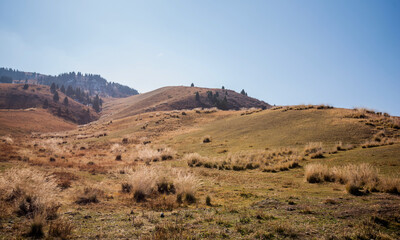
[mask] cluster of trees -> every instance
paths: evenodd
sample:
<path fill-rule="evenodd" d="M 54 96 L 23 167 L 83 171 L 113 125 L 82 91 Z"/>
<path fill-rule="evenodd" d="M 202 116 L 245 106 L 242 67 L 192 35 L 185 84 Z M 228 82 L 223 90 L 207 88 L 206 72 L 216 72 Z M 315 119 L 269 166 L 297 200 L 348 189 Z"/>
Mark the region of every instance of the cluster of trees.
<path fill-rule="evenodd" d="M 74 89 L 73 87 L 69 86 L 68 86 L 66 90 L 64 85 L 62 85 L 60 89 L 59 86 L 54 83 L 52 83 L 50 87 L 51 94 L 52 92 L 53 94 L 53 98 L 54 102 L 58 102 L 60 100 L 59 97 L 58 90 L 67 95 L 67 97 L 64 98 L 63 103 L 67 107 L 69 103 L 68 97 L 72 98 L 76 101 L 88 106 L 92 106 L 95 111 L 98 112 L 100 111 L 103 103 L 103 101 L 96 93 L 96 97 L 90 97 L 89 93 L 86 91 L 82 90 L 78 87 Z"/>
<path fill-rule="evenodd" d="M 221 100 L 219 92 L 212 93 L 214 92 L 210 91 L 207 91 L 207 98 L 208 100 L 211 104 L 219 109 L 223 110 L 227 110 L 228 109 L 227 92 L 225 92 L 225 94 L 223 98 Z M 199 102 L 201 102 L 200 96 L 199 92 L 196 92 L 195 95 L 195 100 Z"/>
<path fill-rule="evenodd" d="M 104 96 L 119 97 L 125 97 L 138 94 L 138 91 L 132 88 L 113 82 L 109 82 L 98 74 L 83 74 L 80 72 L 74 73 L 76 72 L 62 73 L 57 76 L 45 75 L 37 73 L 33 73 L 20 71 L 9 68 L 0 68 L 0 76 L 8 77 L 5 79 L 1 79 L 0 83 L 1 82 L 7 83 L 11 83 L 12 79 L 17 80 L 24 80 L 33 79 L 37 80 L 38 84 L 47 85 L 49 86 L 53 83 L 60 86 L 63 85 L 68 85 L 75 89 L 78 88 L 87 92 L 90 96 L 94 97 L 96 93 Z"/>
<path fill-rule="evenodd" d="M 0 79 L 0 83 L 12 83 L 12 78 L 7 76 L 1 76 Z"/>

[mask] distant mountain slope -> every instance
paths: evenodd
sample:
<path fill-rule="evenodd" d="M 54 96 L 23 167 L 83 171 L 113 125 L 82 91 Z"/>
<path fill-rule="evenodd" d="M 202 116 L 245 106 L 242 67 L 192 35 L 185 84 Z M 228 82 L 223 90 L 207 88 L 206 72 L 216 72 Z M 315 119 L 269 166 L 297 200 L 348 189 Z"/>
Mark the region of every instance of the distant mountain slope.
<path fill-rule="evenodd" d="M 73 123 L 84 124 L 98 119 L 98 114 L 93 109 L 75 101 L 71 98 L 68 97 L 68 103 L 67 105 L 63 103 L 66 95 L 60 91 L 57 91 L 59 96 L 58 102 L 53 100 L 53 95 L 50 91 L 50 87 L 43 85 L 27 85 L 28 89 L 24 89 L 24 84 L 0 84 L 0 109 L 17 109 L 40 108 L 46 108 L 48 112 L 54 115 L 65 119 Z M 43 125 L 47 124 L 44 120 Z M 46 99 L 48 104 L 46 104 Z"/>
<path fill-rule="evenodd" d="M 14 82 L 25 83 L 36 83 L 49 86 L 53 83 L 57 84 L 60 88 L 63 84 L 66 88 L 70 85 L 73 89 L 78 88 L 82 89 L 86 91 L 92 96 L 98 94 L 103 97 L 113 97 L 117 98 L 122 97 L 126 97 L 138 94 L 138 91 L 127 86 L 112 82 L 108 82 L 107 80 L 103 78 L 99 75 L 93 74 L 83 74 L 79 72 L 77 73 L 73 72 L 60 74 L 57 76 L 53 76 L 36 73 L 29 72 L 25 72 L 16 70 L 4 68 L 0 68 L 0 77 L 10 77 Z"/>
<path fill-rule="evenodd" d="M 224 89 L 217 89 L 193 87 L 174 86 L 176 87 L 164 87 L 150 92 L 121 99 L 115 99 L 111 101 L 106 101 L 103 105 L 103 114 L 112 114 L 114 118 L 121 118 L 145 112 L 190 109 L 201 107 L 206 108 L 216 107 L 225 110 L 256 107 L 265 109 L 272 107 L 267 103 L 230 90 Z M 198 97 L 195 96 L 198 92 Z"/>

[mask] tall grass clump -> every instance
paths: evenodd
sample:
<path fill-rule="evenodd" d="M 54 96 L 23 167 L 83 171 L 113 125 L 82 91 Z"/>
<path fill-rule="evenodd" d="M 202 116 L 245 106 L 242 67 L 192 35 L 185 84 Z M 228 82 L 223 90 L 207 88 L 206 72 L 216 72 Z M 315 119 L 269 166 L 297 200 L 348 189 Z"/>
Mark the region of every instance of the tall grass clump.
<path fill-rule="evenodd" d="M 195 194 L 199 185 L 199 182 L 197 178 L 193 175 L 187 172 L 179 171 L 181 172 L 178 172 L 175 179 L 175 183 L 177 190 L 177 198 L 178 202 L 181 201 L 185 201 L 190 204 L 196 202 L 196 199 Z"/>
<path fill-rule="evenodd" d="M 179 171 L 171 168 L 151 167 L 141 167 L 135 171 L 127 174 L 127 180 L 122 184 L 124 185 L 129 184 L 131 193 L 133 194 L 133 199 L 137 202 L 143 202 L 156 197 L 161 194 L 170 195 L 177 194 L 178 203 L 179 199 L 192 203 L 196 201 L 195 194 L 199 183 L 196 177 L 190 173 L 183 171 Z"/>
<path fill-rule="evenodd" d="M 55 218 L 57 215 L 57 211 L 60 205 L 57 197 L 60 190 L 57 186 L 57 182 L 53 176 L 49 176 L 40 171 L 28 168 L 19 169 L 13 168 L 3 173 L 0 177 L 0 197 L 3 202 L 14 204 L 14 210 L 18 215 L 25 216 L 32 218 L 36 215 L 40 214 L 47 218 Z"/>
<path fill-rule="evenodd" d="M 323 158 L 324 156 L 323 157 L 324 150 L 322 142 L 309 142 L 305 147 L 304 151 L 305 155 L 305 156 L 309 156 L 312 158 Z"/>
<path fill-rule="evenodd" d="M 395 194 L 399 194 L 400 186 L 400 180 L 396 178 L 380 178 L 378 169 L 369 164 L 364 163 L 359 165 L 350 164 L 343 166 L 329 168 L 328 166 L 319 163 L 315 164 L 310 164 L 305 167 L 305 176 L 308 183 L 335 182 L 346 185 L 346 189 L 350 194 L 357 195 L 361 195 L 362 191 L 367 192 L 374 192 L 378 191 L 391 193 Z"/>

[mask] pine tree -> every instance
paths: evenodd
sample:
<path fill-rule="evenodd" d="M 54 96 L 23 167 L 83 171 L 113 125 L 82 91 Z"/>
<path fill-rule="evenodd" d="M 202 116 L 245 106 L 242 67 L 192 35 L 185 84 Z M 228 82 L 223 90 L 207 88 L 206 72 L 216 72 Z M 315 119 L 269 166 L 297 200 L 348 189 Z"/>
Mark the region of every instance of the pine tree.
<path fill-rule="evenodd" d="M 194 87 L 194 83 L 191 83 L 191 87 Z"/>
<path fill-rule="evenodd" d="M 63 101 L 63 104 L 66 106 L 68 106 L 68 102 L 69 102 L 67 97 L 65 97 Z"/>
<path fill-rule="evenodd" d="M 24 84 L 23 89 L 25 90 L 29 88 L 29 85 L 28 84 Z"/>
<path fill-rule="evenodd" d="M 56 89 L 56 87 L 54 81 L 51 85 L 50 90 L 52 94 L 53 92 L 53 95 Z"/>
<path fill-rule="evenodd" d="M 49 104 L 47 99 L 46 98 L 43 104 L 43 108 L 46 109 L 49 107 Z"/>
<path fill-rule="evenodd" d="M 66 91 L 64 85 L 62 85 L 60 91 L 65 94 Z"/>
<path fill-rule="evenodd" d="M 195 99 L 196 101 L 200 101 L 200 99 L 199 92 L 196 92 Z"/>
<path fill-rule="evenodd" d="M 56 102 L 60 101 L 59 100 L 59 96 L 57 91 L 56 90 L 53 96 L 53 100 Z"/>
<path fill-rule="evenodd" d="M 226 89 L 224 88 L 226 87 L 222 86 L 222 90 Z"/>
<path fill-rule="evenodd" d="M 59 106 L 57 113 L 58 116 L 61 116 L 62 112 L 61 113 L 61 108 Z"/>
<path fill-rule="evenodd" d="M 247 94 L 243 88 L 242 91 L 240 93 L 243 95 L 247 96 Z"/>
<path fill-rule="evenodd" d="M 97 112 L 101 111 L 100 110 L 100 101 L 98 95 L 96 95 L 95 99 L 93 101 L 93 109 Z"/>

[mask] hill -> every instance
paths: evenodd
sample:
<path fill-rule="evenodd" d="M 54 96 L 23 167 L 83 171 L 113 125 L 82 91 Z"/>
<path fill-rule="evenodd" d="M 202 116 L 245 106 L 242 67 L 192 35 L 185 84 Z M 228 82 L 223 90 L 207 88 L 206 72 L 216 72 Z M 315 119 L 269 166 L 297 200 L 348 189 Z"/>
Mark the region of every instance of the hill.
<path fill-rule="evenodd" d="M 164 87 L 150 92 L 121 99 L 114 99 L 109 101 L 105 101 L 103 108 L 103 113 L 107 115 L 112 115 L 111 119 L 121 118 L 146 112 L 178 110 L 200 108 L 209 108 L 216 107 L 225 110 L 238 110 L 242 108 L 260 108 L 264 109 L 272 107 L 267 103 L 238 93 L 232 90 L 205 88 L 193 87 L 175 86 L 173 87 Z M 196 97 L 196 93 L 198 93 L 198 97 Z"/>
<path fill-rule="evenodd" d="M 17 109 L 40 108 L 46 108 L 48 112 L 56 116 L 60 117 L 73 123 L 82 124 L 90 122 L 99 118 L 99 115 L 92 109 L 68 97 L 68 105 L 64 105 L 63 101 L 66 96 L 63 92 L 57 91 L 59 95 L 59 101 L 55 102 L 49 86 L 41 85 L 25 85 L 29 87 L 24 90 L 24 84 L 0 84 L 0 109 Z M 45 104 L 46 100 L 48 104 Z"/>
<path fill-rule="evenodd" d="M 72 130 L 76 128 L 76 124 L 67 121 L 59 117 L 53 115 L 44 109 L 36 108 L 38 109 L 33 108 L 29 109 L 0 109 L 0 135 L 4 135 L 13 134 L 11 135 L 27 134 L 35 132 L 39 133 L 56 132 L 61 131 Z"/>
<path fill-rule="evenodd" d="M 26 83 L 47 85 L 50 86 L 53 82 L 61 88 L 63 84 L 66 90 L 68 86 L 69 86 L 75 89 L 79 88 L 82 90 L 87 91 L 89 95 L 94 96 L 97 94 L 103 97 L 125 97 L 138 94 L 138 91 L 127 86 L 112 82 L 108 82 L 107 80 L 103 78 L 99 75 L 93 74 L 83 74 L 79 72 L 77 73 L 73 72 L 60 74 L 56 76 L 47 75 L 34 72 L 26 72 L 5 68 L 0 68 L 0 76 L 3 82 Z"/>

